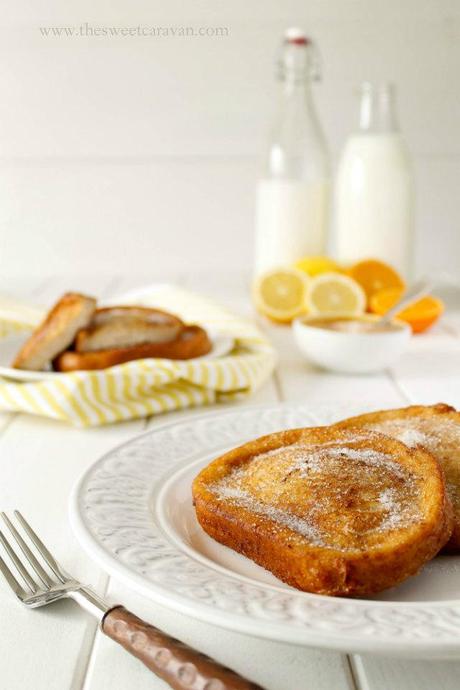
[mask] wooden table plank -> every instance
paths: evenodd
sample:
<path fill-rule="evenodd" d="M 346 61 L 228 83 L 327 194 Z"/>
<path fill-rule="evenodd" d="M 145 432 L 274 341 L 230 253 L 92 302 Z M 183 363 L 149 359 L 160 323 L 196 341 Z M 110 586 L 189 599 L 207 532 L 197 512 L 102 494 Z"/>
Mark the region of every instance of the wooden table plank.
<path fill-rule="evenodd" d="M 414 337 L 410 348 L 391 370 L 391 374 L 396 384 L 409 403 L 430 404 L 444 402 L 460 408 L 460 336 L 440 329 L 433 333 Z"/>
<path fill-rule="evenodd" d="M 77 478 L 96 458 L 118 443 L 139 432 L 143 425 L 138 421 L 112 427 L 108 429 L 78 430 L 58 422 L 20 415 L 10 426 L 0 439 L 0 454 L 2 458 L 2 479 L 0 491 L 0 506 L 5 510 L 21 509 L 70 572 L 83 581 L 101 585 L 100 571 L 82 552 L 71 532 L 67 517 L 69 494 Z M 19 605 L 2 580 L 0 584 L 0 638 L 8 640 L 9 654 L 2 658 L 2 687 L 14 689 L 29 687 L 33 678 L 35 689 L 62 690 L 70 687 L 78 662 L 78 652 L 94 623 L 72 603 L 60 604 L 46 611 L 28 611 Z M 23 654 L 24 649 L 33 650 L 33 654 Z M 27 647 L 22 646 L 27 639 Z"/>
<path fill-rule="evenodd" d="M 389 658 L 367 655 L 368 656 L 355 657 L 353 661 L 355 676 L 358 680 L 361 690 L 459 690 L 460 663 L 453 661 L 442 662 L 438 661 L 408 660 Z"/>

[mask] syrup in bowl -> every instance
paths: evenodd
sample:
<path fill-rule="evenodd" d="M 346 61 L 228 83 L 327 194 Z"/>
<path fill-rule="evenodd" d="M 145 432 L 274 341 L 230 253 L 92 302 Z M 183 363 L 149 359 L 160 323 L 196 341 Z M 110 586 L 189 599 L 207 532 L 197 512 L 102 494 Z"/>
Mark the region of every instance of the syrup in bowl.
<path fill-rule="evenodd" d="M 387 322 L 380 319 L 375 319 L 372 317 L 351 317 L 321 317 L 308 319 L 304 322 L 314 328 L 319 328 L 346 333 L 379 333 L 399 331 L 405 325 L 398 321 Z"/>
<path fill-rule="evenodd" d="M 304 316 L 294 321 L 293 326 L 294 337 L 300 350 L 307 360 L 323 368 L 344 373 L 371 373 L 382 370 L 394 363 L 406 348 L 411 336 L 410 325 L 396 319 L 388 322 L 376 316 L 367 314 L 362 316 Z"/>

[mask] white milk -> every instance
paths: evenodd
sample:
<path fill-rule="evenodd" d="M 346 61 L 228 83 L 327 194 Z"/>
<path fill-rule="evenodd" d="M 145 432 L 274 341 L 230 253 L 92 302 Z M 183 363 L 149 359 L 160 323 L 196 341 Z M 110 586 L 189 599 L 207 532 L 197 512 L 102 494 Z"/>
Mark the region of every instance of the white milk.
<path fill-rule="evenodd" d="M 328 151 L 320 123 L 314 105 L 312 90 L 312 80 L 318 76 L 314 47 L 311 40 L 300 29 L 290 29 L 285 34 L 277 67 L 280 90 L 279 110 L 274 124 L 263 170 L 259 179 L 257 188 L 255 230 L 255 254 L 254 271 L 256 275 L 271 269 L 289 266 L 306 255 L 325 254 L 330 168 Z"/>
<path fill-rule="evenodd" d="M 256 208 L 256 227 L 255 270 L 256 274 L 275 268 L 290 265 L 305 255 L 316 255 L 325 253 L 327 223 L 328 183 L 324 181 L 312 182 L 288 179 L 263 179 L 258 182 Z"/>
<path fill-rule="evenodd" d="M 364 132 L 350 136 L 340 162 L 336 183 L 335 202 L 335 244 L 337 259 L 345 264 L 368 258 L 378 258 L 392 265 L 408 278 L 411 274 L 413 210 L 413 193 L 410 161 L 403 140 L 397 132 Z"/>

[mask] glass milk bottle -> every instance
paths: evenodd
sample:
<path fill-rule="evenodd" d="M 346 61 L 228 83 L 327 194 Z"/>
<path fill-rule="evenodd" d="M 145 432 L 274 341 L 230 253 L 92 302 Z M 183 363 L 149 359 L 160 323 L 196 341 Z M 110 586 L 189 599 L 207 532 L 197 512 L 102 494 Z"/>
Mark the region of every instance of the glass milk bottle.
<path fill-rule="evenodd" d="M 314 106 L 311 87 L 312 80 L 315 76 L 315 60 L 313 44 L 301 30 L 291 29 L 286 32 L 279 62 L 279 74 L 281 82 L 279 112 L 274 128 L 262 178 L 258 181 L 256 210 L 255 275 L 273 268 L 288 266 L 305 255 L 324 254 L 326 248 L 330 173 L 328 154 L 322 130 Z"/>
<path fill-rule="evenodd" d="M 393 266 L 406 277 L 410 277 L 413 251 L 413 181 L 409 155 L 397 124 L 394 86 L 387 84 L 376 86 L 365 82 L 361 88 L 360 122 L 359 131 L 351 135 L 346 143 L 339 165 L 335 193 L 335 243 L 337 259 L 345 264 L 368 258 L 378 258 Z"/>

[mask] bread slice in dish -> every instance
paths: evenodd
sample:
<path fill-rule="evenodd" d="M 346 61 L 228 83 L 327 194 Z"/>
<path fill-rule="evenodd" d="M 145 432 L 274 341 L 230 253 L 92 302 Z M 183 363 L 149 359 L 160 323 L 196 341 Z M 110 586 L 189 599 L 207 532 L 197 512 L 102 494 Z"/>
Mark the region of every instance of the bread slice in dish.
<path fill-rule="evenodd" d="M 163 343 L 175 340 L 185 325 L 178 317 L 160 310 L 143 307 L 120 306 L 103 308 L 96 311 L 89 327 L 82 330 L 76 335 L 75 350 L 79 352 L 88 352 L 119 348 L 125 348 L 148 343 Z"/>
<path fill-rule="evenodd" d="M 450 539 L 445 548 L 450 551 L 460 551 L 460 413 L 450 406 L 441 403 L 431 406 L 411 406 L 404 408 L 381 411 L 362 415 L 345 420 L 337 425 L 342 428 L 359 427 L 373 430 L 386 434 L 403 442 L 410 447 L 424 447 L 438 460 L 445 474 L 447 488 L 453 506 L 454 516 L 454 528 Z"/>
<path fill-rule="evenodd" d="M 14 368 L 35 371 L 41 371 L 49 368 L 53 359 L 72 344 L 78 331 L 88 326 L 96 309 L 96 302 L 94 298 L 77 293 L 66 293 L 54 306 L 41 324 L 37 327 L 18 353 L 12 365 Z"/>
<path fill-rule="evenodd" d="M 163 358 L 177 360 L 184 360 L 202 356 L 210 352 L 212 344 L 205 330 L 195 324 L 183 328 L 173 341 L 158 343 L 147 343 L 126 347 L 86 352 L 67 351 L 57 356 L 53 363 L 55 371 L 66 372 L 81 370 L 94 370 L 103 369 L 134 360 L 149 358 Z"/>
<path fill-rule="evenodd" d="M 216 540 L 253 560 L 293 587 L 314 593 L 343 596 L 367 596 L 396 585 L 415 573 L 439 551 L 449 538 L 452 528 L 452 509 L 446 492 L 443 474 L 436 460 L 422 448 L 410 448 L 395 439 L 370 431 L 351 431 L 328 427 L 284 431 L 263 437 L 235 449 L 216 459 L 197 476 L 193 483 L 193 495 L 198 521 L 206 532 Z"/>

